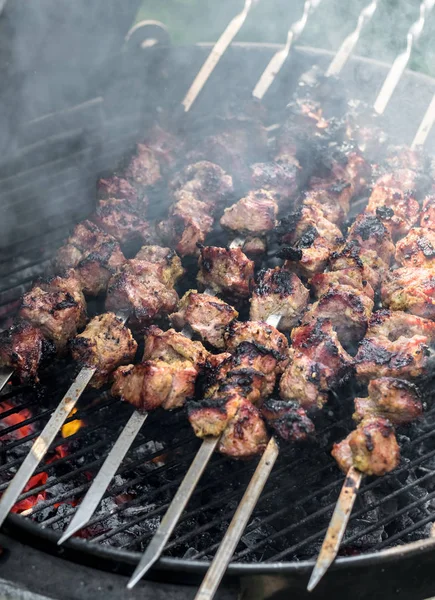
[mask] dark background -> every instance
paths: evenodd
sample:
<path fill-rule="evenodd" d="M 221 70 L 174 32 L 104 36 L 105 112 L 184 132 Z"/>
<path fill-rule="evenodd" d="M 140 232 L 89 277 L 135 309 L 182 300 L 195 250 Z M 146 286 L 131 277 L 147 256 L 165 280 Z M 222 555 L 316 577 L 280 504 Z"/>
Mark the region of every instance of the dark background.
<path fill-rule="evenodd" d="M 216 40 L 222 32 L 229 21 L 244 6 L 244 0 L 144 0 L 137 19 L 158 19 L 168 26 L 174 43 L 190 43 Z M 398 53 L 406 48 L 406 34 L 410 26 L 419 16 L 420 0 L 379 0 L 378 8 L 370 24 L 366 26 L 356 50 L 358 54 L 391 62 Z M 332 50 L 337 49 L 347 34 L 355 28 L 359 12 L 370 0 L 323 0 L 316 12 L 311 17 L 298 43 Z M 236 41 L 278 42 L 285 43 L 288 27 L 302 15 L 304 0 L 261 0 L 253 7 Z M 435 76 L 435 7 L 428 18 L 422 35 L 414 50 L 410 64 L 411 69 L 422 71 Z"/>

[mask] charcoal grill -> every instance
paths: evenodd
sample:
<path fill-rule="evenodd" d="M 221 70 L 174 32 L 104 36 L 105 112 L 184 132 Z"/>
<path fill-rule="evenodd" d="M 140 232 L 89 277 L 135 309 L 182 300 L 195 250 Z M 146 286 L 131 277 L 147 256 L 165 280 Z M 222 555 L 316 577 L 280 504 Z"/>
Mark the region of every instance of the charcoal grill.
<path fill-rule="evenodd" d="M 52 97 L 39 97 L 36 108 L 24 100 L 37 81 L 29 75 L 24 87 L 15 85 L 18 111 L 11 115 L 9 157 L 0 164 L 0 202 L 3 216 L 0 226 L 1 263 L 0 314 L 5 320 L 13 313 L 20 294 L 47 268 L 56 248 L 63 242 L 71 225 L 93 212 L 96 180 L 101 173 L 114 169 L 153 120 L 162 114 L 177 115 L 182 97 L 211 48 L 207 44 L 173 49 L 163 28 L 153 25 L 135 30 L 122 54 L 114 51 L 109 60 L 97 61 L 68 107 L 57 86 Z M 60 550 L 55 544 L 74 511 L 73 503 L 85 493 L 132 409 L 109 396 L 86 392 L 72 420 L 82 419 L 86 425 L 66 439 L 60 437 L 37 472 L 41 483 L 19 496 L 30 505 L 25 516 L 10 515 L 1 541 L 15 553 L 22 543 L 75 562 L 122 575 L 130 574 L 163 515 L 199 445 L 181 413 L 151 415 L 81 539 L 73 539 Z M 399 469 L 381 479 L 365 481 L 339 559 L 313 596 L 334 593 L 347 598 L 350 586 L 356 598 L 374 595 L 422 598 L 435 593 L 431 564 L 435 556 L 435 543 L 431 535 L 435 502 L 435 409 L 428 408 L 424 421 L 402 431 L 403 462 Z M 323 537 L 343 479 L 328 452 L 333 441 L 344 436 L 350 427 L 350 416 L 338 401 L 316 423 L 319 444 L 283 451 L 230 567 L 227 582 L 241 584 L 246 597 L 287 597 L 290 590 L 301 597 Z M 255 463 L 237 463 L 215 456 L 153 574 L 153 579 L 181 583 L 195 583 L 202 577 L 255 468 Z M 0 492 L 5 486 L 76 373 L 68 362 L 57 364 L 38 390 L 20 387 L 9 389 L 0 399 L 10 407 L 1 414 Z M 258 78 L 278 46 L 271 44 L 234 44 L 230 47 L 195 104 L 195 119 L 206 114 L 212 104 L 217 113 L 229 103 L 241 105 L 248 100 Z M 409 144 L 435 91 L 435 79 L 407 71 L 386 112 L 386 127 L 397 141 Z M 301 74 L 315 64 L 324 70 L 333 56 L 330 52 L 300 46 L 295 48 L 264 100 L 272 121 L 278 120 Z M 347 95 L 372 102 L 390 66 L 354 56 L 342 72 Z M 55 68 L 39 74 L 44 82 L 68 80 L 61 57 L 57 74 Z M 435 134 L 427 142 L 429 152 L 435 151 Z M 6 554 L 0 573 L 9 570 Z M 142 44 L 152 38 L 156 44 Z M 45 553 L 38 560 L 44 566 Z"/>

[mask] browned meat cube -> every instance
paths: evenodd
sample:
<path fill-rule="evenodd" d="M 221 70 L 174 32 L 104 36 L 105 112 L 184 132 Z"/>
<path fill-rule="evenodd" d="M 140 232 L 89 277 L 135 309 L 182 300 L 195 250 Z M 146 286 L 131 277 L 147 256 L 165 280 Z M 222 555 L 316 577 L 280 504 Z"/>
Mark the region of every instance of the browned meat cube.
<path fill-rule="evenodd" d="M 132 242 L 151 243 L 153 235 L 150 225 L 145 219 L 144 209 L 136 204 L 124 199 L 108 198 L 110 199 L 100 201 L 95 214 L 93 218 L 100 227 L 115 238 L 122 244 Z"/>
<path fill-rule="evenodd" d="M 377 216 L 363 213 L 358 216 L 350 228 L 348 232 L 347 238 L 349 242 L 355 242 L 359 248 L 376 252 L 378 257 L 384 261 L 389 266 L 391 259 L 394 254 L 395 248 L 389 231 L 382 221 Z"/>
<path fill-rule="evenodd" d="M 313 207 L 314 210 L 319 210 L 323 217 L 332 223 L 339 225 L 345 220 L 349 209 L 349 194 L 346 194 L 346 203 L 340 199 L 344 196 L 344 192 L 351 188 L 348 182 L 339 183 L 337 182 L 330 184 L 321 180 L 315 180 L 310 186 L 309 191 L 304 192 L 301 198 L 301 201 L 305 207 Z"/>
<path fill-rule="evenodd" d="M 291 330 L 299 321 L 307 305 L 309 297 L 309 291 L 302 283 L 296 274 L 276 266 L 274 269 L 262 270 L 258 275 L 256 285 L 253 291 L 251 299 L 250 318 L 253 321 L 265 321 L 272 315 L 280 315 L 281 319 L 279 323 L 280 330 L 285 331 Z"/>
<path fill-rule="evenodd" d="M 184 143 L 181 138 L 169 131 L 162 128 L 158 125 L 154 125 L 147 134 L 145 141 L 145 145 L 153 151 L 162 167 L 173 168 L 183 155 Z"/>
<path fill-rule="evenodd" d="M 150 360 L 139 364 L 120 367 L 114 372 L 114 383 L 112 387 L 112 394 L 130 403 L 138 410 L 146 411 L 153 410 L 159 407 L 169 410 L 183 406 L 187 399 L 194 396 L 196 378 L 199 371 L 188 361 L 175 361 L 170 364 L 164 361 L 156 360 Z"/>
<path fill-rule="evenodd" d="M 206 342 L 222 350 L 225 346 L 223 334 L 226 326 L 238 317 L 238 313 L 233 307 L 214 296 L 199 293 L 195 290 L 189 290 L 180 301 L 178 307 L 178 311 L 170 315 L 171 322 L 177 329 L 182 329 L 187 325 Z"/>
<path fill-rule="evenodd" d="M 264 452 L 268 442 L 268 437 L 265 425 L 258 409 L 247 400 L 241 399 L 235 415 L 229 422 L 220 439 L 218 448 L 219 452 L 232 458 L 247 459 Z"/>
<path fill-rule="evenodd" d="M 346 346 L 362 339 L 366 331 L 369 319 L 373 309 L 374 304 L 373 300 L 363 294 L 357 294 L 353 288 L 342 285 L 336 288 L 330 288 L 328 292 L 321 297 L 317 302 L 313 303 L 303 316 L 302 323 L 307 324 L 316 322 L 320 318 L 325 319 L 329 319 L 335 330 L 342 344 Z"/>
<path fill-rule="evenodd" d="M 435 194 L 429 194 L 424 199 L 421 213 L 420 222 L 420 226 L 428 229 L 435 230 Z"/>
<path fill-rule="evenodd" d="M 135 185 L 141 188 L 155 185 L 161 178 L 160 166 L 155 152 L 147 146 L 143 144 L 137 144 L 137 152 L 132 158 L 125 172 L 126 177 Z"/>
<path fill-rule="evenodd" d="M 434 269 L 435 265 L 435 231 L 418 227 L 414 227 L 405 237 L 397 242 L 395 255 L 396 261 L 404 267 L 423 267 L 427 269 Z"/>
<path fill-rule="evenodd" d="M 363 281 L 367 281 L 370 286 L 376 291 L 388 270 L 388 266 L 377 254 L 376 250 L 368 250 L 360 247 L 356 244 L 352 242 L 344 245 L 339 251 L 331 253 L 329 261 L 330 269 L 334 271 L 339 271 L 349 268 L 355 268 L 360 269 Z"/>
<path fill-rule="evenodd" d="M 117 312 L 127 312 L 133 320 L 133 324 L 145 325 L 154 319 L 172 312 L 178 303 L 178 295 L 174 289 L 160 281 L 156 275 L 156 265 L 145 261 L 131 259 L 109 280 L 106 302 L 106 310 Z"/>
<path fill-rule="evenodd" d="M 346 474 L 353 465 L 352 452 L 349 444 L 349 440 L 350 434 L 344 439 L 338 443 L 334 443 L 332 448 L 331 454 L 336 461 L 340 469 Z"/>
<path fill-rule="evenodd" d="M 243 239 L 243 245 L 240 247 L 245 255 L 253 260 L 259 259 L 265 254 L 267 250 L 267 246 L 265 238 L 249 236 Z"/>
<path fill-rule="evenodd" d="M 239 346 L 245 342 L 255 345 L 263 352 L 272 354 L 278 362 L 280 369 L 285 368 L 287 360 L 288 343 L 285 335 L 272 326 L 264 322 L 248 321 L 244 322 L 234 321 L 227 326 L 224 336 L 227 351 L 234 353 Z"/>
<path fill-rule="evenodd" d="M 428 157 L 421 148 L 417 149 L 412 149 L 406 146 L 389 146 L 386 153 L 385 162 L 389 169 L 394 172 L 400 170 L 410 170 L 414 173 L 414 177 L 417 179 L 421 172 L 426 173 L 430 168 Z M 411 181 L 411 188 L 416 184 L 412 185 L 412 179 Z"/>
<path fill-rule="evenodd" d="M 349 463 L 349 448 L 351 455 L 351 465 L 366 475 L 382 476 L 397 467 L 400 461 L 400 452 L 392 423 L 386 419 L 380 418 L 370 418 L 361 422 L 355 430 L 351 432 L 345 440 L 339 444 L 335 444 L 332 453 L 342 469 L 347 470 Z"/>
<path fill-rule="evenodd" d="M 254 189 L 262 189 L 270 192 L 281 210 L 290 207 L 294 201 L 300 180 L 301 168 L 298 161 L 295 159 L 283 162 L 276 162 L 256 163 L 250 166 L 251 172 L 251 184 Z"/>
<path fill-rule="evenodd" d="M 233 393 L 231 396 L 225 395 L 221 397 L 211 399 L 207 398 L 198 402 L 189 402 L 188 407 L 188 418 L 196 436 L 202 438 L 211 436 L 216 438 L 223 433 L 231 419 L 233 419 L 243 399 L 237 394 Z"/>
<path fill-rule="evenodd" d="M 44 337 L 41 330 L 24 321 L 19 321 L 8 329 L 0 333 L 0 365 L 10 367 L 14 370 L 14 374 L 22 384 L 30 383 L 31 384 L 39 382 L 39 370 L 53 359 L 55 355 L 55 348 L 54 343 Z"/>
<path fill-rule="evenodd" d="M 260 410 L 261 414 L 268 424 L 280 437 L 286 441 L 299 442 L 305 440 L 314 433 L 314 425 L 307 415 L 305 411 L 298 403 L 271 399 L 265 401 Z"/>
<path fill-rule="evenodd" d="M 226 208 L 220 222 L 223 227 L 242 234 L 265 234 L 276 226 L 276 218 L 278 210 L 278 206 L 270 192 L 261 189 L 249 192 L 247 196 L 243 198 L 231 206 Z"/>
<path fill-rule="evenodd" d="M 210 246 L 200 248 L 199 269 L 200 269 L 197 277 L 198 282 L 206 288 L 211 289 L 217 293 L 222 293 L 237 297 L 248 297 L 250 293 L 250 288 L 254 273 L 254 263 L 246 257 L 244 253 L 238 248 L 234 249 L 228 249 Z"/>
<path fill-rule="evenodd" d="M 133 203 L 137 203 L 139 199 L 137 189 L 124 178 L 116 176 L 113 176 L 107 179 L 102 178 L 97 181 L 97 194 L 99 200 L 111 198 L 124 199 L 131 201 Z M 148 203 L 146 196 L 141 197 L 141 204 Z"/>
<path fill-rule="evenodd" d="M 353 366 L 353 360 L 341 345 L 330 321 L 325 319 L 319 319 L 315 322 L 294 329 L 291 335 L 291 346 L 289 352 L 290 361 L 281 378 L 280 385 L 280 394 L 283 399 L 297 401 L 304 409 L 321 408 L 328 398 L 328 391 L 339 385 L 344 378 L 348 375 Z"/>
<path fill-rule="evenodd" d="M 395 425 L 402 425 L 410 422 L 422 415 L 423 409 L 418 388 L 410 382 L 400 379 L 388 377 L 383 377 L 369 381 L 368 388 L 368 397 L 362 398 L 355 398 L 355 411 L 353 418 L 358 422 L 370 417 L 382 417 L 387 419 Z"/>
<path fill-rule="evenodd" d="M 174 286 L 181 278 L 184 275 L 185 271 L 177 254 L 169 248 L 153 245 L 146 246 L 143 246 L 136 255 L 134 259 L 148 262 L 157 265 L 156 272 L 158 279 L 169 286 Z"/>
<path fill-rule="evenodd" d="M 34 284 L 46 292 L 62 292 L 69 293 L 73 298 L 82 308 L 82 324 L 84 325 L 86 321 L 86 302 L 82 290 L 81 283 L 76 274 L 74 269 L 70 269 L 59 276 L 54 276 L 37 280 Z"/>
<path fill-rule="evenodd" d="M 125 261 L 118 242 L 111 236 L 105 233 L 90 221 L 86 220 L 77 225 L 72 234 L 68 239 L 66 244 L 59 249 L 55 260 L 55 265 L 58 270 L 63 270 L 73 268 L 81 284 L 84 293 L 91 295 L 97 295 L 106 290 L 108 281 L 111 275 L 116 272 Z"/>
<path fill-rule="evenodd" d="M 363 380 L 386 376 L 404 378 L 416 377 L 425 373 L 428 367 L 429 345 L 435 338 L 435 323 L 425 319 L 399 311 L 381 310 L 373 314 L 365 337 L 361 343 L 355 360 L 358 376 Z"/>
<path fill-rule="evenodd" d="M 360 293 L 373 300 L 374 298 L 374 291 L 370 284 L 363 277 L 363 269 L 358 267 L 349 267 L 336 271 L 329 271 L 322 273 L 317 273 L 310 281 L 310 285 L 316 297 L 319 298 L 328 293 L 331 289 L 335 289 L 339 290 L 342 286 L 346 289 L 350 288 Z"/>
<path fill-rule="evenodd" d="M 198 200 L 206 204 L 213 213 L 217 206 L 224 206 L 233 193 L 233 184 L 232 177 L 225 172 L 221 167 L 208 161 L 200 161 L 189 165 L 176 175 L 170 183 L 170 187 L 173 189 L 175 200 L 180 200 L 184 196 L 179 192 L 187 192 L 191 194 Z"/>
<path fill-rule="evenodd" d="M 384 306 L 394 311 L 405 311 L 418 316 L 430 319 L 435 319 L 435 273 L 425 268 L 416 268 L 404 267 L 387 273 L 381 289 L 381 297 Z"/>
<path fill-rule="evenodd" d="M 170 363 L 180 360 L 187 360 L 199 368 L 204 366 L 209 356 L 209 352 L 204 347 L 201 342 L 191 340 L 182 334 L 172 329 L 165 331 L 153 325 L 147 329 L 145 339 L 145 346 L 143 360 L 161 360 Z"/>
<path fill-rule="evenodd" d="M 120 365 L 127 364 L 133 360 L 137 349 L 137 344 L 128 328 L 124 326 L 123 321 L 112 312 L 94 317 L 88 324 L 84 331 L 70 342 L 72 357 L 82 366 L 95 368 L 96 372 L 89 384 L 97 389 L 107 382 L 112 372 Z"/>

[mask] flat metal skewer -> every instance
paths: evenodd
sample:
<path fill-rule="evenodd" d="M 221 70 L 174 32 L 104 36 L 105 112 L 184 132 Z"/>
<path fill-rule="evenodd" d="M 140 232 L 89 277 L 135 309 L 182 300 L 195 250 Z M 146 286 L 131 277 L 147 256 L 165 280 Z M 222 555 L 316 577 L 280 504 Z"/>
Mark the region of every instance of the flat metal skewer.
<path fill-rule="evenodd" d="M 336 557 L 350 518 L 352 510 L 362 479 L 362 474 L 353 467 L 351 467 L 347 474 L 341 491 L 318 557 L 307 587 L 308 591 L 312 591 L 323 577 Z M 435 94 L 425 114 L 411 146 L 412 149 L 425 143 L 435 119 Z"/>
<path fill-rule="evenodd" d="M 222 579 L 239 541 L 247 525 L 279 454 L 279 449 L 276 440 L 272 436 L 260 461 L 228 528 L 216 554 L 198 591 L 195 600 L 211 600 L 214 596 Z"/>
<path fill-rule="evenodd" d="M 294 43 L 302 33 L 307 23 L 309 16 L 318 6 L 322 0 L 305 0 L 302 17 L 298 21 L 294 23 L 288 31 L 286 43 L 282 49 L 276 52 L 263 72 L 253 91 L 252 95 L 256 98 L 261 100 L 264 96 L 280 71 L 286 60 Z"/>
<path fill-rule="evenodd" d="M 420 37 L 425 24 L 426 18 L 432 10 L 435 3 L 435 0 L 423 0 L 420 5 L 420 14 L 419 19 L 412 24 L 407 34 L 407 45 L 405 51 L 397 56 L 385 80 L 374 104 L 374 110 L 379 114 L 383 114 L 388 103 L 411 57 L 412 50 L 415 43 Z"/>
<path fill-rule="evenodd" d="M 232 19 L 223 33 L 214 46 L 205 62 L 195 78 L 185 97 L 182 102 L 186 113 L 189 111 L 207 81 L 230 44 L 241 28 L 254 3 L 254 0 L 245 0 L 244 9 Z"/>
<path fill-rule="evenodd" d="M 0 374 L 0 391 L 2 391 L 5 386 L 8 382 L 13 374 L 13 369 L 4 369 Z"/>

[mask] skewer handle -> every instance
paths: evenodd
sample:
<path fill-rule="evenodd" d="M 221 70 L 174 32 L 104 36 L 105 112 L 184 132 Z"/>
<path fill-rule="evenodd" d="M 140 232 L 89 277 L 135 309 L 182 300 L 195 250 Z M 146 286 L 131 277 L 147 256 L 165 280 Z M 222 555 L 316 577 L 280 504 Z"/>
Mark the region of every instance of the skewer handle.
<path fill-rule="evenodd" d="M 424 27 L 426 19 L 435 4 L 435 0 L 423 0 L 420 5 L 420 14 L 419 19 L 412 24 L 407 34 L 407 43 L 406 50 L 395 59 L 378 95 L 374 105 L 374 110 L 379 114 L 383 114 L 386 107 L 410 59 L 413 47 L 415 43 L 420 37 Z"/>
<path fill-rule="evenodd" d="M 431 130 L 435 120 L 435 95 L 434 95 L 414 138 L 411 145 L 411 151 L 420 146 L 423 146 Z"/>
<path fill-rule="evenodd" d="M 194 600 L 211 600 L 214 596 L 248 522 L 260 496 L 266 482 L 279 454 L 279 448 L 274 438 L 272 437 L 261 459 L 246 491 L 234 515 L 230 525 L 223 539 L 207 573 Z"/>
<path fill-rule="evenodd" d="M 135 410 L 105 460 L 87 493 L 65 532 L 57 542 L 60 545 L 85 526 L 91 518 L 110 483 L 140 430 L 148 415 L 147 413 L 140 413 Z"/>
<path fill-rule="evenodd" d="M 329 66 L 325 74 L 327 77 L 336 76 L 340 73 L 347 62 L 355 47 L 360 37 L 363 28 L 372 18 L 377 8 L 378 2 L 377 0 L 372 0 L 361 12 L 358 18 L 357 25 L 354 31 L 346 37 Z"/>
<path fill-rule="evenodd" d="M 180 518 L 210 459 L 220 439 L 220 438 L 205 438 L 190 467 L 170 505 L 158 529 L 147 548 L 131 578 L 127 585 L 128 589 L 132 589 L 136 584 L 159 558 L 167 542 Z"/>
<path fill-rule="evenodd" d="M 306 25 L 309 16 L 317 7 L 322 0 L 305 0 L 302 17 L 292 25 L 288 32 L 285 47 L 276 52 L 262 74 L 253 91 L 253 96 L 258 99 L 262 99 L 275 79 L 289 55 L 292 46 L 302 33 Z"/>
<path fill-rule="evenodd" d="M 41 433 L 34 443 L 31 449 L 3 495 L 0 502 L 0 526 L 2 525 L 9 512 L 16 502 L 20 494 L 49 448 L 61 427 L 68 417 L 95 372 L 95 368 L 83 368 L 79 373 Z"/>
<path fill-rule="evenodd" d="M 230 44 L 241 28 L 253 4 L 253 0 L 245 0 L 245 4 L 243 10 L 233 18 L 211 51 L 208 57 L 195 78 L 182 103 L 186 112 L 188 112 L 215 68 Z"/>
<path fill-rule="evenodd" d="M 349 520 L 352 510 L 362 479 L 362 474 L 353 467 L 351 467 L 347 474 L 336 505 L 318 557 L 307 587 L 308 591 L 312 591 L 316 586 L 324 575 L 334 560 L 337 554 Z"/>

